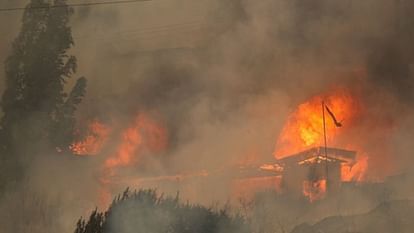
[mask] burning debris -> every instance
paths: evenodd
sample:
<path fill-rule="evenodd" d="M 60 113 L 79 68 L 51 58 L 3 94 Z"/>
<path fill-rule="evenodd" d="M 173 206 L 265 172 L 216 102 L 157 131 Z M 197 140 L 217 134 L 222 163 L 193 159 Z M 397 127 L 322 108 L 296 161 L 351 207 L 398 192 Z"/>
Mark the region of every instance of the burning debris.
<path fill-rule="evenodd" d="M 93 120 L 88 126 L 87 134 L 83 140 L 75 142 L 70 145 L 70 149 L 74 154 L 83 156 L 90 155 L 95 155 L 99 153 L 104 145 L 106 144 L 111 131 L 109 127 L 97 120 Z"/>

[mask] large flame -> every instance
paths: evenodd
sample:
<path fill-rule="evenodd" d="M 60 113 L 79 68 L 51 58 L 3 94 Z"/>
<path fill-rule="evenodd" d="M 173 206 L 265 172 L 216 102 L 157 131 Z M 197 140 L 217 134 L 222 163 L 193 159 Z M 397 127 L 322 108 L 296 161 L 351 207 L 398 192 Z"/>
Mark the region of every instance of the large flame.
<path fill-rule="evenodd" d="M 105 167 L 111 169 L 118 167 L 132 165 L 136 164 L 139 160 L 140 156 L 140 152 L 145 149 L 154 152 L 158 152 L 166 148 L 167 143 L 166 130 L 157 122 L 153 120 L 147 115 L 140 113 L 136 118 L 133 124 L 122 133 L 122 140 L 115 154 L 107 159 L 105 162 Z"/>
<path fill-rule="evenodd" d="M 137 166 L 142 158 L 144 152 L 155 153 L 160 152 L 166 148 L 168 141 L 166 129 L 158 122 L 150 118 L 150 116 L 141 112 L 137 116 L 131 126 L 126 129 L 122 132 L 122 139 L 116 150 L 116 152 L 105 160 L 103 167 L 103 174 L 101 178 L 101 182 L 103 187 L 100 193 L 101 199 L 101 205 L 106 205 L 110 202 L 111 194 L 109 187 L 119 168 Z"/>
<path fill-rule="evenodd" d="M 325 113 L 326 121 L 326 131 L 327 141 L 329 145 L 335 145 L 335 137 L 354 120 L 356 115 L 356 107 L 355 100 L 350 94 L 343 90 L 339 90 L 328 94 L 316 96 L 298 106 L 296 110 L 289 116 L 288 120 L 279 137 L 276 144 L 275 153 L 274 152 L 276 158 L 281 158 L 312 147 L 323 145 L 324 141 L 323 127 L 322 108 L 322 101 L 334 112 L 338 120 L 344 122 L 344 127 L 340 128 L 336 127 L 333 121 L 327 113 Z"/>
<path fill-rule="evenodd" d="M 329 114 L 325 110 L 325 125 L 326 129 L 327 145 L 331 147 L 337 147 L 357 151 L 356 163 L 344 163 L 341 168 L 341 177 L 342 181 L 362 181 L 365 175 L 368 165 L 368 155 L 364 150 L 363 142 L 357 140 L 353 140 L 348 134 L 353 128 L 361 116 L 361 104 L 358 98 L 345 89 L 336 89 L 327 94 L 318 95 L 299 105 L 289 117 L 276 143 L 274 156 L 279 159 L 316 146 L 324 146 L 324 137 L 323 112 L 322 101 L 326 104 L 334 114 L 338 121 L 342 121 L 342 127 L 337 127 Z M 323 198 L 326 185 L 323 180 L 318 182 L 310 184 L 304 182 L 303 189 L 304 194 L 312 201 Z"/>

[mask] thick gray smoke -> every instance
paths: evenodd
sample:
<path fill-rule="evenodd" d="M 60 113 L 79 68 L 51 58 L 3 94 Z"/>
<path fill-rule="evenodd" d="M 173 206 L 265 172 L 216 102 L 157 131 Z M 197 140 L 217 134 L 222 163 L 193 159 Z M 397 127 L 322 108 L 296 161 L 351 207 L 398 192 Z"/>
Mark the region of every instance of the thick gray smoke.
<path fill-rule="evenodd" d="M 75 18 L 74 31 L 78 38 L 76 52 L 81 62 L 79 71 L 90 79 L 89 94 L 81 114 L 86 114 L 125 119 L 139 111 L 154 111 L 166 122 L 169 132 L 171 153 L 166 156 L 172 168 L 207 166 L 205 159 L 213 167 L 230 161 L 255 145 L 260 158 L 267 161 L 271 156 L 274 142 L 287 114 L 298 104 L 313 95 L 325 92 L 335 86 L 345 87 L 360 95 L 368 112 L 366 122 L 375 116 L 382 120 L 398 121 L 398 128 L 410 122 L 411 114 L 406 110 L 412 101 L 412 46 L 409 41 L 412 36 L 412 22 L 407 15 L 413 4 L 406 2 L 344 2 L 318 1 L 310 3 L 299 1 L 242 1 L 152 2 L 137 5 L 133 7 L 99 8 L 81 11 Z M 220 148 L 212 154 L 223 155 L 211 158 L 211 151 L 205 152 L 207 148 Z M 198 160 L 193 159 L 196 150 Z M 223 135 L 226 140 L 218 139 Z"/>
<path fill-rule="evenodd" d="M 115 127 L 118 135 L 141 112 L 149 113 L 165 124 L 168 131 L 169 145 L 166 151 L 131 173 L 143 176 L 151 176 L 223 170 L 252 155 L 259 161 L 272 161 L 275 142 L 288 115 L 296 106 L 314 95 L 325 93 L 335 87 L 345 87 L 360 97 L 367 114 L 354 134 L 367 139 L 367 148 L 374 148 L 378 144 L 387 144 L 388 155 L 373 155 L 369 173 L 374 177 L 380 174 L 386 164 L 392 163 L 388 176 L 412 169 L 413 134 L 414 74 L 414 20 L 410 15 L 414 8 L 414 2 L 397 0 L 341 1 L 265 0 L 261 1 L 245 0 L 155 0 L 148 2 L 81 8 L 76 8 L 71 22 L 76 45 L 71 53 L 77 56 L 79 63 L 78 74 L 89 78 L 87 96 L 78 112 L 80 124 L 95 118 Z M 228 187 L 233 174 L 231 170 L 223 176 L 214 176 L 208 181 L 190 181 L 181 188 L 191 193 L 186 198 L 208 203 L 214 200 L 226 200 L 231 193 Z M 33 166 L 33 184 L 46 192 L 67 191 L 66 187 L 55 184 L 69 180 L 74 183 L 70 173 L 71 167 L 78 167 L 79 161 L 66 163 L 67 169 L 56 171 L 58 181 L 50 181 L 41 168 L 46 156 Z M 70 194 L 67 200 L 73 200 L 97 191 L 99 170 L 104 157 L 111 153 L 109 149 L 85 163 L 79 173 L 87 177 L 88 185 L 72 184 L 80 190 L 78 194 Z M 0 35 L 5 35 L 0 42 L 0 59 L 4 60 L 10 51 L 11 42 L 18 32 L 21 12 L 0 12 Z M 0 7 L 22 6 L 26 1 L 2 0 Z M 383 138 L 385 130 L 391 124 L 393 133 Z M 173 192 L 181 186 L 178 184 L 165 188 Z M 41 182 L 51 184 L 47 187 L 37 186 Z M 3 71 L 0 75 L 2 86 L 4 75 Z M 373 131 L 382 136 L 370 136 Z M 53 161 L 59 167 L 61 161 Z M 88 202 L 87 209 L 94 205 Z M 73 211 L 79 214 L 80 207 Z"/>

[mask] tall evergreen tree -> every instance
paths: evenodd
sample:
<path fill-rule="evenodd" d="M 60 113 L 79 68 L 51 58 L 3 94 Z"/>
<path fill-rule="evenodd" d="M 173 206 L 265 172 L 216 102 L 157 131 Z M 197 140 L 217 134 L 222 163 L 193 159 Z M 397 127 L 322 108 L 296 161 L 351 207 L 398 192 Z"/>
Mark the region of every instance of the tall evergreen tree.
<path fill-rule="evenodd" d="M 68 50 L 74 45 L 69 20 L 74 10 L 67 6 L 66 0 L 56 0 L 52 2 L 45 0 L 31 0 L 24 12 L 21 31 L 12 45 L 12 53 L 5 62 L 6 82 L 6 89 L 2 96 L 1 105 L 4 115 L 0 122 L 3 150 L 9 154 L 18 153 L 19 147 L 29 144 L 35 145 L 40 142 L 44 145 L 45 142 L 54 148 L 67 149 L 70 143 L 74 125 L 74 115 L 76 108 L 84 95 L 86 86 L 86 79 L 82 77 L 78 79 L 74 87 L 69 93 L 65 92 L 65 85 L 69 78 L 76 72 L 77 62 L 75 57 L 68 54 Z"/>

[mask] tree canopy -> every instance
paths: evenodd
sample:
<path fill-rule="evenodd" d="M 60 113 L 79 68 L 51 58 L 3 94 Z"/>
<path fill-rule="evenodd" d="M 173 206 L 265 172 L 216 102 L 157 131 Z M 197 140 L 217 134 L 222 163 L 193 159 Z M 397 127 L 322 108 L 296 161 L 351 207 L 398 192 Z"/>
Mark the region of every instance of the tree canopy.
<path fill-rule="evenodd" d="M 74 45 L 71 29 L 69 25 L 69 20 L 74 11 L 66 5 L 66 0 L 55 0 L 52 4 L 44 0 L 32 0 L 28 5 L 23 15 L 21 31 L 12 45 L 12 52 L 5 62 L 6 88 L 2 96 L 1 105 L 4 115 L 0 123 L 3 139 L 3 147 L 9 150 L 22 141 L 34 142 L 44 138 L 51 146 L 66 149 L 71 141 L 72 129 L 74 125 L 73 114 L 85 93 L 86 79 L 82 77 L 78 79 L 73 89 L 69 92 L 65 92 L 65 85 L 70 77 L 76 72 L 77 64 L 76 57 L 68 54 L 69 49 Z M 61 5 L 62 7 L 51 7 L 54 5 Z M 32 7 L 46 7 L 41 9 Z"/>
<path fill-rule="evenodd" d="M 75 45 L 69 21 L 74 10 L 66 4 L 66 0 L 56 0 L 52 2 L 45 0 L 31 0 L 24 12 L 22 19 L 21 31 L 13 42 L 11 53 L 5 62 L 6 88 L 1 99 L 0 106 L 3 111 L 3 116 L 0 122 L 0 158 L 5 168 L 16 169 L 22 161 L 31 160 L 27 158 L 46 148 L 61 151 L 69 150 L 69 146 L 72 141 L 75 122 L 74 116 L 77 106 L 85 95 L 86 87 L 86 79 L 82 77 L 77 79 L 72 89 L 67 87 L 69 79 L 76 73 L 77 65 L 76 57 L 69 54 L 69 50 Z"/>

